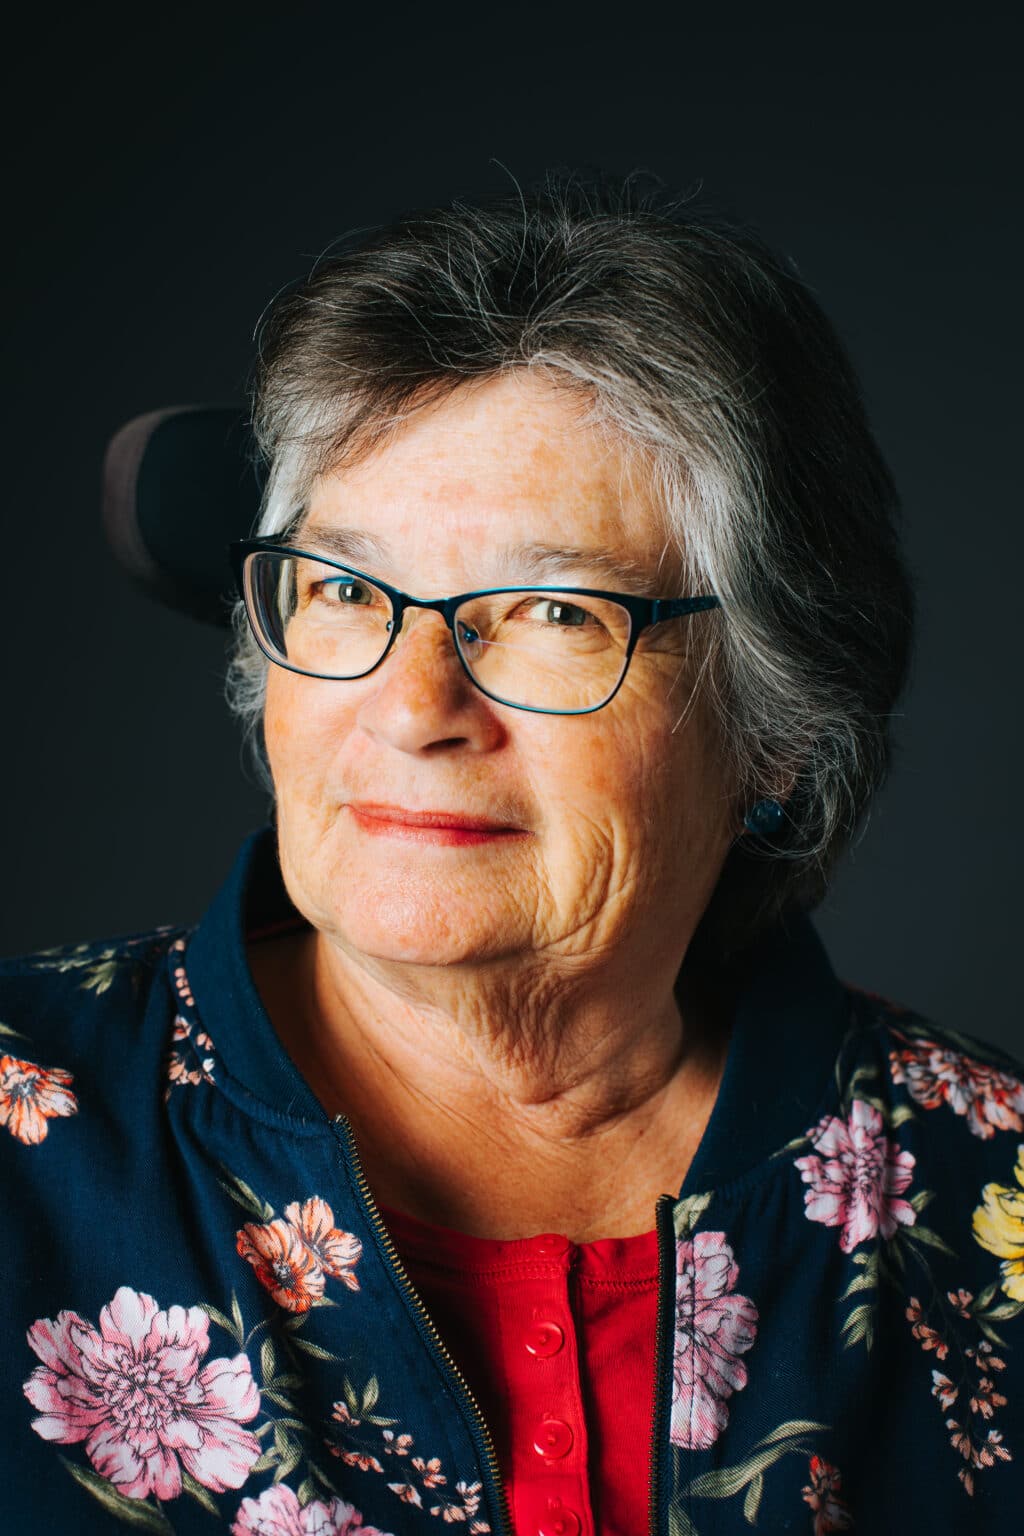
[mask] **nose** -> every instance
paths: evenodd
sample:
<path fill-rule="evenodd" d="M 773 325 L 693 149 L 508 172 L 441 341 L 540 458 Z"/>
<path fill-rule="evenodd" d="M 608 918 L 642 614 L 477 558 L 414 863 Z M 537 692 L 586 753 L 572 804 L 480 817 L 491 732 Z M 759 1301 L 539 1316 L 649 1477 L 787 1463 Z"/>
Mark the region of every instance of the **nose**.
<path fill-rule="evenodd" d="M 495 707 L 467 677 L 456 652 L 453 637 L 440 613 L 406 609 L 400 633 L 380 667 L 365 680 L 366 693 L 357 715 L 358 725 L 372 737 L 402 752 L 414 754 L 459 748 L 476 752 L 492 750 L 504 740 L 505 728 Z"/>

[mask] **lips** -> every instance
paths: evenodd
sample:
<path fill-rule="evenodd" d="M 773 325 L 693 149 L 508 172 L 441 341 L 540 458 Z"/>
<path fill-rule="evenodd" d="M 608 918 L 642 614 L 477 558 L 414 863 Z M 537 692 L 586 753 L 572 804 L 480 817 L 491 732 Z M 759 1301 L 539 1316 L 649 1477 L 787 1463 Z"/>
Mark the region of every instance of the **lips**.
<path fill-rule="evenodd" d="M 391 836 L 416 841 L 430 841 L 453 845 L 483 842 L 526 835 L 525 828 L 461 811 L 429 810 L 414 810 L 396 805 L 362 802 L 350 802 L 348 808 L 358 826 L 370 835 Z"/>
<path fill-rule="evenodd" d="M 354 802 L 349 806 L 357 815 L 414 827 L 460 828 L 482 831 L 511 831 L 519 829 L 497 821 L 460 812 L 429 811 L 415 811 L 392 805 Z"/>

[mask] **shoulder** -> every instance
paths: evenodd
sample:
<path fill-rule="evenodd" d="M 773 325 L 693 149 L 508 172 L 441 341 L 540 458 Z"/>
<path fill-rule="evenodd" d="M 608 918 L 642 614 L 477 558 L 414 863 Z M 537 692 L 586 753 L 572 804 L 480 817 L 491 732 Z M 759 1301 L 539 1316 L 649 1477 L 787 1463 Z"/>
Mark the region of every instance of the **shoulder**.
<path fill-rule="evenodd" d="M 846 988 L 853 1023 L 844 1074 L 864 1072 L 866 1060 L 872 1060 L 893 1090 L 903 1090 L 893 1096 L 910 1104 L 915 1112 L 941 1112 L 936 1125 L 948 1125 L 950 1116 L 968 1136 L 981 1143 L 992 1143 L 1004 1131 L 1024 1136 L 1024 1064 L 1013 1055 L 975 1035 L 928 1018 L 910 1008 L 849 984 Z"/>
<path fill-rule="evenodd" d="M 50 1118 L 75 1113 L 82 1081 L 108 1081 L 141 1052 L 157 1058 L 166 1047 L 169 1009 L 172 1005 L 174 958 L 183 950 L 188 930 L 167 926 L 138 933 L 62 946 L 0 961 L 0 1123 L 19 1141 L 35 1144 L 46 1138 Z"/>
<path fill-rule="evenodd" d="M 848 988 L 854 1024 L 837 1067 L 841 1122 L 828 1125 L 831 1136 L 859 1166 L 872 1164 L 880 1200 L 893 1206 L 895 1220 L 912 1228 L 912 1237 L 960 1256 L 963 1280 L 972 1292 L 982 1290 L 990 1307 L 999 1286 L 1009 1299 L 994 1317 L 1014 1316 L 1024 1303 L 1024 1066 L 999 1047 L 872 994 Z M 996 1270 L 992 1258 L 1004 1261 Z"/>
<path fill-rule="evenodd" d="M 168 925 L 137 933 L 57 947 L 13 958 L 0 958 L 0 1019 L 7 1023 L 4 1012 L 16 1011 L 27 1003 L 41 1023 L 48 1019 L 67 1019 L 123 1007 L 127 1002 L 142 1000 L 153 980 L 166 965 L 170 952 L 187 937 L 189 929 Z"/>

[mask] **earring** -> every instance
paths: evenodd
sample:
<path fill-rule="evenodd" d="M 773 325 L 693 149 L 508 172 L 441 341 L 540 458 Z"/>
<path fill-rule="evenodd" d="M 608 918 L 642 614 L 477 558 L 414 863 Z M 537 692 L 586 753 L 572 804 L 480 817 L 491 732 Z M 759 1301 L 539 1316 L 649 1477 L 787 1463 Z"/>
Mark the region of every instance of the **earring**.
<path fill-rule="evenodd" d="M 756 836 L 767 838 L 780 829 L 784 818 L 783 806 L 775 799 L 763 799 L 753 805 L 744 818 L 744 825 L 748 832 Z"/>

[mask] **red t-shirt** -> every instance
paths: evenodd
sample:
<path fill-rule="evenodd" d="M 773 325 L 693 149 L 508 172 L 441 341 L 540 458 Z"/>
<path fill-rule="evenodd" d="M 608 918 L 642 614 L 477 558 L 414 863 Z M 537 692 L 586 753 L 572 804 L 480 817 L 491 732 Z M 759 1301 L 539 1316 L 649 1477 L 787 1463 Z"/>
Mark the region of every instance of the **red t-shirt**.
<path fill-rule="evenodd" d="M 407 1272 L 478 1403 L 492 1435 L 517 1536 L 636 1536 L 647 1528 L 654 1388 L 658 1261 L 656 1233 L 577 1244 L 553 1234 L 512 1241 L 482 1239 L 428 1225 L 391 1210 L 382 1212 Z"/>

